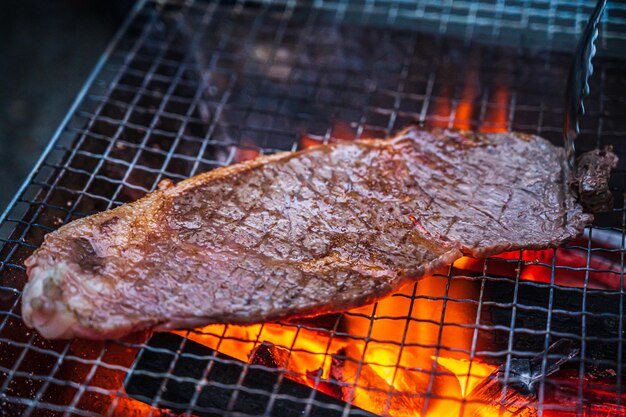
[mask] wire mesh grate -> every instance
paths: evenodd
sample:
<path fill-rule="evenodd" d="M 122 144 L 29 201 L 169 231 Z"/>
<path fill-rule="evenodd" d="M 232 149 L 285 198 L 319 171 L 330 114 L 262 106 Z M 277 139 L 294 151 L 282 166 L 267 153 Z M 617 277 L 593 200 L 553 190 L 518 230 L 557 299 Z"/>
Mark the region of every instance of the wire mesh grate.
<path fill-rule="evenodd" d="M 165 178 L 177 180 L 263 154 L 293 150 L 330 140 L 388 136 L 412 123 L 488 131 L 514 130 L 538 134 L 560 143 L 563 89 L 575 35 L 579 33 L 594 2 L 534 1 L 405 1 L 401 0 L 139 2 L 31 177 L 2 218 L 0 253 L 0 410 L 7 415 L 160 416 L 173 410 L 198 415 L 481 415 L 623 415 L 624 267 L 624 164 L 611 179 L 617 202 L 615 211 L 600 215 L 584 236 L 557 250 L 511 252 L 484 260 L 463 258 L 444 272 L 425 279 L 372 306 L 301 321 L 247 326 L 217 325 L 150 338 L 145 333 L 109 342 L 46 341 L 22 324 L 19 305 L 26 272 L 23 263 L 47 233 L 72 220 L 134 200 L 152 190 Z M 621 111 L 626 93 L 624 49 L 626 8 L 612 2 L 601 26 L 600 49 L 578 148 L 584 150 L 611 144 L 623 160 L 626 123 Z M 519 380 L 524 369 L 537 377 L 530 387 Z"/>

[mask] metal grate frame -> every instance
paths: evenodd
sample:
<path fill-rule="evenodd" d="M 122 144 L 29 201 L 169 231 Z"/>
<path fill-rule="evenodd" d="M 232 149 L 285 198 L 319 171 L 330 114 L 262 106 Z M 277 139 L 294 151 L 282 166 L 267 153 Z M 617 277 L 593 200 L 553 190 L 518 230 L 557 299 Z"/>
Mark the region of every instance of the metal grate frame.
<path fill-rule="evenodd" d="M 20 295 L 26 279 L 23 262 L 50 231 L 69 221 L 140 198 L 165 178 L 177 180 L 261 154 L 300 149 L 307 141 L 325 142 L 340 138 L 385 137 L 412 123 L 478 129 L 501 128 L 538 134 L 560 144 L 563 89 L 572 47 L 594 2 L 536 1 L 408 1 L 402 0 L 234 1 L 139 2 L 97 66 L 26 183 L 0 219 L 0 415 L 109 415 L 160 415 L 162 411 L 129 398 L 122 384 L 140 348 L 151 350 L 144 335 L 100 343 L 81 340 L 48 342 L 24 326 L 20 316 Z M 426 293 L 422 281 L 394 299 L 408 301 L 408 311 L 392 316 L 377 312 L 377 305 L 318 321 L 279 324 L 297 335 L 315 331 L 329 339 L 329 350 L 333 339 L 353 339 L 368 344 L 393 344 L 401 350 L 417 345 L 407 337 L 413 324 L 428 323 L 439 328 L 435 344 L 420 347 L 434 349 L 435 358 L 452 353 L 502 366 L 502 395 L 494 400 L 504 410 L 515 360 L 540 356 L 542 373 L 565 354 L 547 355 L 546 350 L 556 339 L 572 339 L 580 353 L 563 367 L 576 377 L 574 386 L 563 387 L 555 376 L 543 376 L 537 384 L 536 415 L 581 415 L 596 410 L 588 389 L 604 389 L 615 415 L 626 412 L 623 403 L 624 315 L 625 165 L 622 161 L 611 182 L 616 198 L 616 210 L 599 216 L 586 237 L 533 262 L 521 251 L 516 258 L 493 257 L 472 272 L 455 267 L 433 278 L 444 292 Z M 624 162 L 626 72 L 626 6 L 612 2 L 601 26 L 600 50 L 578 147 L 580 151 L 611 144 Z M 238 394 L 251 389 L 241 384 L 254 365 L 211 356 L 201 379 L 179 380 L 202 386 L 217 385 L 233 394 L 225 409 L 202 408 L 193 401 L 186 408 L 192 414 L 232 415 Z M 430 391 L 442 369 L 410 368 L 397 362 L 385 366 L 429 375 L 428 389 L 418 393 L 424 411 L 439 395 Z M 240 376 L 236 384 L 211 383 L 212 364 L 223 362 L 240 366 Z M 370 333 L 377 321 L 401 321 L 405 330 L 399 342 L 386 341 Z M 273 406 L 290 371 L 282 369 L 275 385 L 251 392 L 269 398 L 263 415 L 274 415 Z M 470 348 L 458 349 L 444 343 L 449 328 L 465 329 L 472 333 Z M 325 404 L 313 391 L 304 414 L 310 413 L 313 406 L 349 415 L 361 415 L 348 405 Z M 476 313 L 471 323 L 459 323 L 447 313 L 451 305 L 469 305 Z M 415 315 L 414 307 L 425 302 L 441 303 L 440 318 L 428 319 Z M 372 323 L 364 335 L 345 332 L 344 321 L 361 317 Z M 571 402 L 548 402 L 546 393 L 561 389 L 575 394 Z M 553 328 L 563 320 L 577 320 L 577 331 L 563 332 Z M 540 325 L 517 321 L 529 310 L 543 317 Z M 549 278 L 547 282 L 530 282 L 524 272 L 532 269 Z M 462 284 L 476 289 L 471 296 L 460 296 L 454 291 Z M 172 348 L 172 370 L 183 353 L 183 345 Z M 605 325 L 615 332 L 597 336 L 590 328 Z M 262 343 L 263 325 L 257 333 L 241 342 Z M 548 295 L 532 302 L 522 296 L 530 291 Z M 498 311 L 504 322 L 494 323 L 484 311 Z M 212 336 L 227 344 L 228 326 Z M 493 288 L 504 289 L 508 298 L 492 299 Z M 596 387 L 589 373 L 612 383 Z M 579 287 L 562 282 L 569 276 L 579 277 Z M 484 340 L 503 340 L 502 350 Z M 614 267 L 600 267 L 597 260 L 609 260 Z M 512 276 L 502 276 L 502 267 L 515 270 Z M 598 285 L 596 278 L 605 277 L 611 285 Z M 294 343 L 279 347 L 294 353 Z M 491 118 L 493 114 L 505 114 L 505 121 Z M 584 261 L 573 265 L 567 254 Z M 525 340 L 540 348 L 528 349 Z"/>

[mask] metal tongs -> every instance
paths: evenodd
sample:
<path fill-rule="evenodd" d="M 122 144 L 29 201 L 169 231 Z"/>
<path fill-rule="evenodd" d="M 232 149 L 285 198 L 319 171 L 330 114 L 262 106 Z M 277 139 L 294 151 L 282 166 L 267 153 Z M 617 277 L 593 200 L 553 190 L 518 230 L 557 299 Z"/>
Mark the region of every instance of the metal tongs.
<path fill-rule="evenodd" d="M 594 43 L 598 35 L 598 25 L 608 2 L 605 0 L 598 0 L 596 5 L 576 49 L 574 59 L 570 68 L 566 89 L 566 99 L 563 129 L 564 143 L 567 161 L 571 170 L 575 164 L 575 141 L 579 133 L 579 120 L 585 113 L 583 101 L 584 97 L 589 94 L 589 87 L 588 80 L 593 72 L 592 60 L 596 53 L 596 49 Z"/>

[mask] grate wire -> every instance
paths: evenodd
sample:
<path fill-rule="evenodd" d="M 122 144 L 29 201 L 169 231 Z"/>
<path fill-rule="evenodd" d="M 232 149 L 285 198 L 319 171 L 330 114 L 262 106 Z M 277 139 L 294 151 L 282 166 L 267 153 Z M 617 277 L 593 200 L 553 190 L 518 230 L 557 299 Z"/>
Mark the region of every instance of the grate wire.
<path fill-rule="evenodd" d="M 25 279 L 24 259 L 41 243 L 44 234 L 72 220 L 137 199 L 155 188 L 164 177 L 177 180 L 258 155 L 298 149 L 308 143 L 393 134 L 410 123 L 454 127 L 466 124 L 477 130 L 498 127 L 540 134 L 556 143 L 560 142 L 561 91 L 573 44 L 594 2 L 483 0 L 478 1 L 332 0 L 147 1 L 139 1 L 24 185 L 0 219 L 0 351 L 0 408 L 10 415 L 123 415 L 147 402 L 145 415 L 161 415 L 161 407 L 179 407 L 166 398 L 166 380 L 193 384 L 196 388 L 185 413 L 240 415 L 234 406 L 243 393 L 267 397 L 264 415 L 272 415 L 279 400 L 304 403 L 304 415 L 315 415 L 317 408 L 347 416 L 362 413 L 350 404 L 327 404 L 314 390 L 304 399 L 280 391 L 295 371 L 281 368 L 274 386 L 249 388 L 243 384 L 254 365 L 216 355 L 224 346 L 234 343 L 259 345 L 272 325 L 294 334 L 290 343 L 275 343 L 291 360 L 301 354 L 322 355 L 324 363 L 337 358 L 336 342 L 364 346 L 356 362 L 355 381 L 337 384 L 351 396 L 363 392 L 384 398 L 379 415 L 392 415 L 401 375 L 426 375 L 426 388 L 405 397 L 423 399 L 423 414 L 440 401 L 456 399 L 466 411 L 485 399 L 458 398 L 437 390 L 439 381 L 451 375 L 438 359 L 467 357 L 465 389 L 481 362 L 504 366 L 499 403 L 504 412 L 518 360 L 541 354 L 541 372 L 545 375 L 550 359 L 546 349 L 556 340 L 567 338 L 580 346 L 580 357 L 563 367 L 578 374 L 564 383 L 557 374 L 539 380 L 537 415 L 556 411 L 580 416 L 597 406 L 589 388 L 606 389 L 615 413 L 622 412 L 625 217 L 622 200 L 613 212 L 598 217 L 585 238 L 548 253 L 534 262 L 524 250 L 513 257 L 491 257 L 473 271 L 454 268 L 391 298 L 407 310 L 390 313 L 378 305 L 332 317 L 329 324 L 311 321 L 263 325 L 253 336 L 237 336 L 235 326 L 189 332 L 170 353 L 175 354 L 166 373 L 137 370 L 132 360 L 138 352 L 158 351 L 143 337 L 94 344 L 88 348 L 75 341 L 50 343 L 24 328 L 18 308 Z M 625 67 L 626 7 L 613 1 L 601 26 L 600 51 L 579 148 L 592 149 L 611 143 L 623 158 L 626 122 L 616 110 L 626 97 Z M 192 357 L 183 348 L 198 335 L 217 339 L 216 352 L 196 359 L 209 360 L 199 379 L 173 375 L 178 359 Z M 123 376 L 137 372 L 164 379 L 156 396 L 141 403 L 124 392 Z M 201 391 L 208 386 L 230 391 L 230 399 L 224 410 L 199 404 Z M 216 363 L 241 367 L 235 384 L 227 384 L 211 379 Z M 400 360 L 415 349 L 434 352 L 432 367 Z M 391 373 L 389 386 L 372 388 L 365 376 L 372 368 Z M 382 346 L 399 352 L 389 363 L 372 362 L 366 351 Z M 297 347 L 297 342 L 315 332 L 325 339 L 319 352 Z M 398 340 L 384 339 L 378 330 L 383 322 L 398 324 Z M 626 172 L 621 164 L 611 183 L 617 196 L 624 192 Z M 572 403 L 550 401 L 557 387 L 574 392 Z M 469 332 L 468 345 L 448 344 L 451 331 Z M 349 323 L 357 319 L 369 324 L 364 335 L 350 331 Z M 466 322 L 456 321 L 454 313 L 460 304 L 472 310 Z M 435 328 L 434 339 L 413 337 L 414 330 Z M 314 387 L 329 383 L 328 374 L 316 373 Z M 589 375 L 613 382 L 609 388 L 590 382 Z M 612 331 L 599 335 L 590 330 L 604 322 Z M 423 306 L 440 306 L 433 317 L 421 313 Z M 494 288 L 506 289 L 511 299 L 494 297 Z M 602 235 L 618 241 L 613 247 L 599 244 Z M 494 126 L 493 114 L 504 114 L 504 126 Z M 547 295 L 545 299 L 528 300 L 529 291 Z M 427 286 L 440 283 L 443 293 L 430 293 Z M 474 288 L 472 295 L 458 293 L 463 284 Z M 532 282 L 530 270 L 546 279 Z M 569 320 L 576 329 L 558 327 Z M 543 317 L 539 326 L 528 317 Z"/>

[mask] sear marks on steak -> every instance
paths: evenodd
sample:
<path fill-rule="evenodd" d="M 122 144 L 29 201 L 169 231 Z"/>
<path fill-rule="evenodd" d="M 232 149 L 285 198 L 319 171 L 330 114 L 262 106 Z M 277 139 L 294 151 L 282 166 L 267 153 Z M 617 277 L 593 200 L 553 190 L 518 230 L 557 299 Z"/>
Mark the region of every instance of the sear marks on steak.
<path fill-rule="evenodd" d="M 23 320 L 47 338 L 115 338 L 136 330 L 190 328 L 213 323 L 251 323 L 340 311 L 363 305 L 389 294 L 409 279 L 415 279 L 466 254 L 479 257 L 519 248 L 547 248 L 579 235 L 592 218 L 575 199 L 563 151 L 540 137 L 517 133 L 477 134 L 468 132 L 407 130 L 392 139 L 353 141 L 319 146 L 298 152 L 267 156 L 193 177 L 174 186 L 169 182 L 139 201 L 73 222 L 46 236 L 45 242 L 26 262 L 29 280 L 23 292 Z M 609 170 L 603 170 L 595 181 L 584 180 L 576 182 L 605 187 Z M 604 158 L 598 153 L 591 153 L 589 159 Z M 591 160 L 585 168 L 594 170 Z"/>

